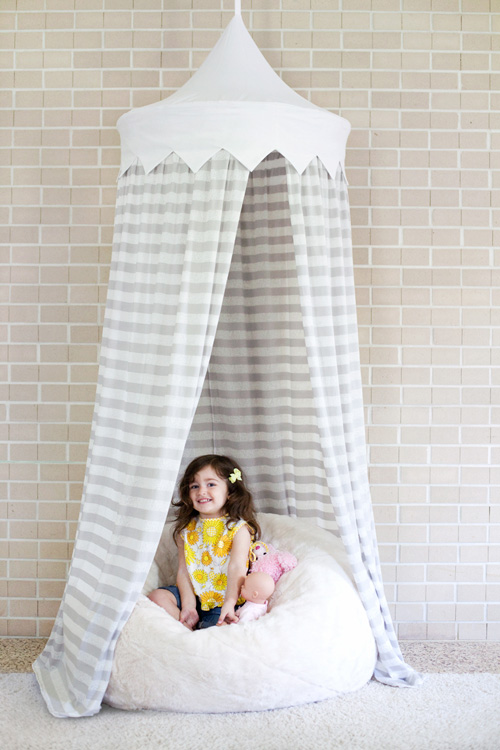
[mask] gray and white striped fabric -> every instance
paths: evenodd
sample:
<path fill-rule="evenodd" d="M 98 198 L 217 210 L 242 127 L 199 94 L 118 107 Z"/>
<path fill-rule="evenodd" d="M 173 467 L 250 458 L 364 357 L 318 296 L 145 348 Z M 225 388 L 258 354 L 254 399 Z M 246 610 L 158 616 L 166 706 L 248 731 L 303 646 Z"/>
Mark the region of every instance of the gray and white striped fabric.
<path fill-rule="evenodd" d="M 333 180 L 317 159 L 300 175 L 277 153 L 269 155 L 251 174 L 222 150 L 194 175 L 175 154 L 146 175 L 140 166 L 132 166 L 119 180 L 114 243 L 95 410 L 79 527 L 69 581 L 50 641 L 34 668 L 50 711 L 57 716 L 86 716 L 97 712 L 108 681 L 116 640 L 134 605 L 155 553 L 178 476 L 192 457 L 213 451 L 235 456 L 244 467 L 260 510 L 292 515 L 342 536 L 380 650 L 376 676 L 388 684 L 414 685 L 420 678 L 402 661 L 382 588 L 367 475 L 347 192 L 341 168 Z"/>
<path fill-rule="evenodd" d="M 250 174 L 237 235 L 231 268 L 207 377 L 181 468 L 196 456 L 209 452 L 234 455 L 242 464 L 260 510 L 299 517 L 334 531 L 337 527 L 327 484 L 306 352 L 288 199 L 286 160 L 275 152 L 269 156 Z"/>
<path fill-rule="evenodd" d="M 423 678 L 404 662 L 397 642 L 383 589 L 367 472 L 365 434 L 353 271 L 350 220 L 347 190 L 343 179 L 331 180 L 321 163 L 316 159 L 301 176 L 287 164 L 289 204 L 306 347 L 328 488 L 338 527 L 361 599 L 368 615 L 378 650 L 375 678 L 392 686 L 411 686 L 421 682 Z"/>
<path fill-rule="evenodd" d="M 131 167 L 119 180 L 113 252 L 101 351 L 98 386 L 79 525 L 68 583 L 49 643 L 33 667 L 50 712 L 56 716 L 86 716 L 98 713 L 109 679 L 115 643 L 141 591 L 162 532 L 184 448 L 205 376 L 220 312 L 249 172 L 225 152 L 221 152 L 195 174 L 175 154 L 146 176 L 142 167 Z"/>

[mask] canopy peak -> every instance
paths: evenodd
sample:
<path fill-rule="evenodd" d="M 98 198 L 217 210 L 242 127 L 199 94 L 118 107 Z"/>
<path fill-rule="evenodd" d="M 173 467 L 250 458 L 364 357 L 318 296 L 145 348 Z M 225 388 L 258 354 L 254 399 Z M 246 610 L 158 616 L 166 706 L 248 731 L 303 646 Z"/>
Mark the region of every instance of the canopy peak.
<path fill-rule="evenodd" d="M 122 140 L 122 157 L 121 174 L 138 158 L 148 172 L 173 151 L 182 156 L 193 169 L 197 169 L 218 150 L 225 149 L 251 170 L 264 156 L 275 150 L 281 153 L 300 171 L 317 155 L 331 174 L 335 174 L 339 163 L 343 164 L 347 137 L 351 127 L 347 120 L 315 105 L 288 86 L 273 69 L 254 42 L 241 17 L 241 0 L 235 0 L 235 14 L 202 65 L 182 87 L 166 99 L 131 111 L 121 116 L 117 124 Z"/>

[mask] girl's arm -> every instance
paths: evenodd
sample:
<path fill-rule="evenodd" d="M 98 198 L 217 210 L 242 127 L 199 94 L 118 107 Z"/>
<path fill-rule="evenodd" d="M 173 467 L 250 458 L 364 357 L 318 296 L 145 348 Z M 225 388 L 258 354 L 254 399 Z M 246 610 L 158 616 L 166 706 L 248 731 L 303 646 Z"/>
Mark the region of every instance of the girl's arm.
<path fill-rule="evenodd" d="M 196 608 L 196 598 L 192 586 L 191 581 L 185 560 L 184 547 L 184 540 L 179 536 L 177 540 L 178 556 L 178 569 L 176 583 L 180 593 L 181 603 L 180 622 L 192 629 L 196 626 L 199 618 Z"/>
<path fill-rule="evenodd" d="M 251 540 L 251 536 L 248 526 L 244 525 L 237 532 L 233 540 L 228 569 L 228 579 L 224 603 L 221 610 L 221 614 L 217 625 L 222 625 L 233 622 L 238 622 L 238 617 L 235 613 L 235 606 L 239 597 L 241 587 L 246 576 L 248 564 L 248 557 Z"/>

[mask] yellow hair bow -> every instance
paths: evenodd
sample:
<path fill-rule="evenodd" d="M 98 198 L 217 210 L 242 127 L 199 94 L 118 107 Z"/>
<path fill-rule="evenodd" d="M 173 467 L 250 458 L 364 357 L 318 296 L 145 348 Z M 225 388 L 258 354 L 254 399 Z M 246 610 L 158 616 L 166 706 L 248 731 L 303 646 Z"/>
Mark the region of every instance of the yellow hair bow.
<path fill-rule="evenodd" d="M 238 468 L 234 468 L 234 470 L 229 476 L 229 481 L 234 484 L 237 480 L 242 482 L 242 477 L 241 472 Z"/>

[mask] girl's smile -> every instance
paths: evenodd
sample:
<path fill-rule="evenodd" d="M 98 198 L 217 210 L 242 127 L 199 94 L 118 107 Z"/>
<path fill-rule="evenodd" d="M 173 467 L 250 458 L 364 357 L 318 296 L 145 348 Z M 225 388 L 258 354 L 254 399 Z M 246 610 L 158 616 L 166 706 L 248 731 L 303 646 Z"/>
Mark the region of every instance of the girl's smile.
<path fill-rule="evenodd" d="M 224 509 L 228 495 L 228 490 L 226 480 L 218 476 L 211 466 L 205 466 L 196 474 L 189 486 L 189 496 L 194 508 L 199 514 L 200 518 L 218 518 L 224 515 Z"/>

